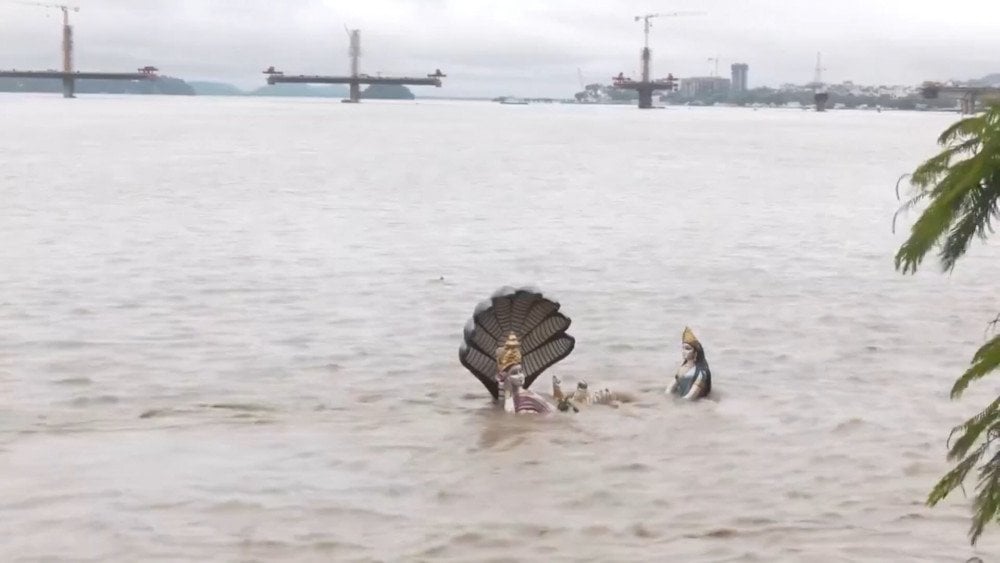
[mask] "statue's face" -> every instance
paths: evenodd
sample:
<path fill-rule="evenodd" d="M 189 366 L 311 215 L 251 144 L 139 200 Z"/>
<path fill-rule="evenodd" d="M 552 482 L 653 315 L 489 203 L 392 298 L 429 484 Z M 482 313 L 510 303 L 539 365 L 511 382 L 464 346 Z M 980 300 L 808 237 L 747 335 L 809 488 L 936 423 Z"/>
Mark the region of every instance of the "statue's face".
<path fill-rule="evenodd" d="M 694 347 L 689 344 L 685 343 L 682 346 L 682 357 L 685 362 L 694 362 L 696 355 L 696 351 Z"/>
<path fill-rule="evenodd" d="M 524 379 L 523 369 L 520 364 L 515 364 L 510 366 L 504 371 L 499 372 L 497 376 L 498 383 L 502 385 L 510 381 L 512 377 L 520 377 L 522 384 Z"/>
<path fill-rule="evenodd" d="M 524 383 L 524 376 L 523 371 L 519 365 L 515 365 L 509 370 L 508 374 L 507 379 L 513 387 L 522 387 Z"/>

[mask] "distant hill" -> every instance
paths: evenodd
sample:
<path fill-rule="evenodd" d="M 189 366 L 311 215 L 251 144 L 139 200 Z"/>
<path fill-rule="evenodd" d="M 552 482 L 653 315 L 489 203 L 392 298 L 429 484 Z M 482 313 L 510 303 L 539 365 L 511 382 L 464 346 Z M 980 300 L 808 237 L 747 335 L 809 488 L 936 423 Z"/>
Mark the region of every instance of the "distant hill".
<path fill-rule="evenodd" d="M 1000 73 L 994 73 L 985 76 L 979 79 L 971 80 L 966 83 L 972 86 L 977 86 L 1000 87 Z"/>
<path fill-rule="evenodd" d="M 263 86 L 247 94 L 254 96 L 306 97 L 343 98 L 348 96 L 348 90 L 347 86 L 333 85 L 314 86 L 307 84 L 281 83 L 279 84 Z"/>
<path fill-rule="evenodd" d="M 162 76 L 152 81 L 76 80 L 76 93 L 81 94 L 106 93 L 111 94 L 152 94 L 218 96 L 270 96 L 281 97 L 346 98 L 349 94 L 348 85 L 317 85 L 288 83 L 265 85 L 248 92 L 228 83 L 212 81 L 185 81 L 178 78 Z M 42 79 L 0 78 L 0 92 L 33 92 L 62 93 L 62 84 L 60 79 Z M 401 99 L 412 100 L 417 97 L 405 86 L 372 84 L 361 92 L 361 98 L 374 99 Z"/>
<path fill-rule="evenodd" d="M 203 81 L 188 81 L 188 83 L 194 90 L 197 96 L 242 96 L 247 94 L 244 91 L 231 84 L 221 82 Z"/>
<path fill-rule="evenodd" d="M 371 84 L 359 94 L 362 99 L 401 99 L 412 100 L 416 98 L 414 94 L 404 85 L 380 84 Z"/>
<path fill-rule="evenodd" d="M 139 80 L 135 81 L 121 80 L 82 79 L 75 81 L 75 93 L 80 94 L 148 94 L 171 95 L 195 95 L 195 90 L 183 80 L 171 77 L 162 76 L 154 80 Z M 62 93 L 62 81 L 58 79 L 36 78 L 0 78 L 0 92 L 29 92 Z"/>

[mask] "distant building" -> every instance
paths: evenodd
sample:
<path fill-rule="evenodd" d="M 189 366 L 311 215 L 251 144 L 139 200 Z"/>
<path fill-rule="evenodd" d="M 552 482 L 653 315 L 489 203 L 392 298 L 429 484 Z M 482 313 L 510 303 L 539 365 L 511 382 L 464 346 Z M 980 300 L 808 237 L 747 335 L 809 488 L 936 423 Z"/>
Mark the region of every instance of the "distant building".
<path fill-rule="evenodd" d="M 737 93 L 746 92 L 748 89 L 748 65 L 745 63 L 737 63 L 732 65 L 731 64 L 732 90 L 733 93 Z"/>
<path fill-rule="evenodd" d="M 701 77 L 683 78 L 680 82 L 680 94 L 685 97 L 698 97 L 707 95 L 728 93 L 730 88 L 730 78 L 714 77 Z"/>

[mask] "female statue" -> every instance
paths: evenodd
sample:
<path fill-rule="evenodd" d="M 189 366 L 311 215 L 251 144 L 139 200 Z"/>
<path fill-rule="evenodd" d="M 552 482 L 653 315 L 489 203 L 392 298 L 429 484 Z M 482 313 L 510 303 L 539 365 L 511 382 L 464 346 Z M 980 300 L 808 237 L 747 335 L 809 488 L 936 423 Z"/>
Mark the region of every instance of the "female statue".
<path fill-rule="evenodd" d="M 674 381 L 666 392 L 690 400 L 696 400 L 708 396 L 711 391 L 711 372 L 706 359 L 704 349 L 690 328 L 686 327 L 682 335 L 682 354 L 683 362 L 676 371 Z"/>

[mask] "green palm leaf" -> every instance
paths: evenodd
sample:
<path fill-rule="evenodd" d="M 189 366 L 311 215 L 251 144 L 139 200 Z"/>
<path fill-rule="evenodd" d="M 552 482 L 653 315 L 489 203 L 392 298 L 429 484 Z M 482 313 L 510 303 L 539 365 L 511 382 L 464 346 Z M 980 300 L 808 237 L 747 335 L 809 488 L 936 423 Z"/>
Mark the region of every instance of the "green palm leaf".
<path fill-rule="evenodd" d="M 948 127 L 937 139 L 944 149 L 899 180 L 908 179 L 913 191 L 893 216 L 893 231 L 899 215 L 926 201 L 926 206 L 911 228 L 910 235 L 896 253 L 895 266 L 904 273 L 915 273 L 928 253 L 936 248 L 939 261 L 944 271 L 952 271 L 975 238 L 986 239 L 993 231 L 993 224 L 1000 211 L 1000 105 L 994 105 L 981 115 L 963 119 Z M 1000 522 L 1000 452 L 995 451 L 1000 440 L 1000 395 L 983 410 L 952 431 L 949 437 L 948 460 L 961 460 L 937 482 L 926 501 L 932 507 L 963 484 L 974 468 L 979 469 L 969 537 L 974 545 L 990 521 Z M 985 343 L 975 354 L 970 366 L 954 383 L 951 392 L 952 399 L 958 399 L 969 385 L 1000 368 L 1000 335 Z"/>
<path fill-rule="evenodd" d="M 938 482 L 928 497 L 927 502 L 928 506 L 933 506 L 945 498 L 955 489 L 961 486 L 968 474 L 975 466 L 986 452 L 987 444 L 984 443 L 971 454 L 960 462 Z"/>
<path fill-rule="evenodd" d="M 946 146 L 944 150 L 921 165 L 908 177 L 915 192 L 896 213 L 910 209 L 918 202 L 930 198 L 930 203 L 911 228 L 910 236 L 896 254 L 896 267 L 907 273 L 915 272 L 926 255 L 935 247 L 939 247 L 939 258 L 945 271 L 951 271 L 960 257 L 964 255 L 973 237 L 985 238 L 992 230 L 992 222 L 998 211 L 997 201 L 1000 196 L 1000 106 L 995 106 L 983 115 L 964 119 L 948 128 L 939 138 L 939 142 Z"/>
<path fill-rule="evenodd" d="M 1000 336 L 995 336 L 979 349 L 974 356 L 971 367 L 956 380 L 952 388 L 951 393 L 952 398 L 959 398 L 972 381 L 979 379 L 1000 367 Z"/>
<path fill-rule="evenodd" d="M 1000 422 L 1000 396 L 978 414 L 971 418 L 962 425 L 953 429 L 948 442 L 957 432 L 962 434 L 951 447 L 948 456 L 949 461 L 964 456 L 968 451 L 979 439 L 983 432 L 995 429 Z"/>
<path fill-rule="evenodd" d="M 987 523 L 995 519 L 1000 511 L 1000 452 L 980 470 L 980 477 L 977 489 L 980 491 L 975 500 L 973 521 L 969 533 L 972 543 L 975 544 Z"/>

